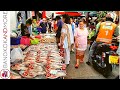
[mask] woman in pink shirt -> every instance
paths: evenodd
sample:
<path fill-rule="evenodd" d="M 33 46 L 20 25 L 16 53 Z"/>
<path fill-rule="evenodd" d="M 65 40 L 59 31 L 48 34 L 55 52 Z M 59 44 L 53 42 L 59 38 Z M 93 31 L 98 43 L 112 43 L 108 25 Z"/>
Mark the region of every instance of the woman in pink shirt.
<path fill-rule="evenodd" d="M 83 62 L 83 58 L 84 58 L 85 51 L 87 48 L 87 41 L 88 31 L 86 27 L 84 27 L 85 25 L 84 21 L 82 18 L 79 22 L 79 27 L 77 28 L 76 29 L 74 36 L 75 36 L 75 40 L 76 54 L 76 63 L 75 68 L 78 68 L 79 66 L 79 62 Z"/>

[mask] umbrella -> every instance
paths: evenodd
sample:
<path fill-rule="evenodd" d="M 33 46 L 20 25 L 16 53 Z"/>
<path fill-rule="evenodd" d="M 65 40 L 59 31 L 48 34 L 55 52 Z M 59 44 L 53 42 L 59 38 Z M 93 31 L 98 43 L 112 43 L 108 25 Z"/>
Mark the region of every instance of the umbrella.
<path fill-rule="evenodd" d="M 94 12 L 90 12 L 90 14 L 89 15 L 93 17 L 93 16 L 97 17 L 97 12 L 95 10 Z"/>
<path fill-rule="evenodd" d="M 68 14 L 70 16 L 81 16 L 82 14 L 83 13 L 75 12 L 56 12 L 56 14 L 61 14 L 59 15 Z"/>

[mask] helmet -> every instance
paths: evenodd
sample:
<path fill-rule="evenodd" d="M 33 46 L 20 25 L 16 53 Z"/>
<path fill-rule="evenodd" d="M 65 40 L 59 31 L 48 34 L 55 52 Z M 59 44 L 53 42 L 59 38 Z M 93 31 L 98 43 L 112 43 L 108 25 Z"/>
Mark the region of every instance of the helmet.
<path fill-rule="evenodd" d="M 117 16 L 116 13 L 112 12 L 108 12 L 106 15 L 106 17 L 114 19 L 113 20 L 114 23 L 115 21 Z"/>

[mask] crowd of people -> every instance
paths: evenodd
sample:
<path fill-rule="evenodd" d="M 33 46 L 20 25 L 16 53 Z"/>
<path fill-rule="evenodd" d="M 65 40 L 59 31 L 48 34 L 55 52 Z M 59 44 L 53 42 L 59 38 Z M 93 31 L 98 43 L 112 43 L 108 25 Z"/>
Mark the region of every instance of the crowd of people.
<path fill-rule="evenodd" d="M 54 19 L 50 18 L 49 19 L 43 18 L 39 18 L 39 20 L 31 18 L 27 19 L 25 24 L 22 23 L 22 20 L 20 16 L 18 17 L 18 21 L 17 28 L 20 29 L 21 27 L 21 32 L 22 36 L 26 36 L 32 39 L 35 39 L 31 36 L 34 35 L 38 35 L 42 33 L 56 33 L 56 42 L 58 46 L 59 49 L 63 48 L 64 49 L 64 53 L 65 63 L 67 66 L 70 64 L 70 52 L 72 52 L 76 54 L 76 59 L 75 68 L 78 68 L 80 64 L 80 63 L 84 62 L 84 58 L 86 49 L 87 49 L 88 41 L 89 30 L 94 30 L 95 32 L 94 38 L 92 38 L 94 42 L 92 42 L 90 48 L 89 55 L 92 55 L 95 49 L 94 47 L 100 42 L 111 43 L 112 37 L 113 36 L 117 37 L 117 39 L 120 39 L 120 29 L 118 24 L 113 21 L 114 19 L 109 15 L 111 14 L 107 14 L 106 17 L 102 18 L 97 24 L 93 23 L 90 23 L 89 27 L 88 25 L 87 27 L 86 18 L 82 18 L 78 20 L 77 18 L 77 20 L 73 18 L 66 14 L 65 14 L 61 16 L 63 17 L 57 16 Z M 105 25 L 106 27 L 108 23 L 109 24 L 110 28 L 106 29 L 108 30 L 106 32 Z M 90 65 L 91 59 L 92 58 L 89 58 L 87 64 Z M 117 50 L 118 54 L 120 55 L 120 50 Z M 119 49 L 120 49 L 120 43 L 119 45 Z M 31 31 L 31 27 L 32 25 L 32 29 Z"/>
<path fill-rule="evenodd" d="M 76 57 L 76 61 L 75 68 L 78 68 L 80 63 L 84 62 L 84 57 L 86 49 L 87 49 L 88 41 L 89 30 L 94 30 L 95 32 L 94 37 L 93 35 L 92 41 L 93 41 L 90 46 L 89 55 L 88 61 L 86 62 L 89 66 L 91 63 L 91 57 L 94 53 L 95 49 L 95 46 L 102 42 L 102 43 L 106 43 L 108 44 L 112 43 L 112 38 L 115 37 L 119 42 L 120 32 L 119 34 L 120 30 L 118 23 L 115 22 L 114 20 L 116 20 L 112 17 L 112 13 L 108 13 L 107 15 L 106 13 L 106 17 L 101 18 L 101 20 L 96 23 L 92 23 L 87 27 L 86 19 L 84 18 L 82 18 L 76 22 L 73 22 L 73 19 L 71 18 L 67 15 L 63 15 L 62 18 L 62 23 L 63 21 L 62 28 L 61 26 L 60 21 L 61 23 L 61 19 L 60 18 L 57 24 L 57 27 L 56 26 L 55 33 L 57 29 L 58 30 L 60 35 L 57 38 L 57 44 L 58 42 L 60 47 L 61 45 L 64 49 L 65 57 L 66 62 L 65 60 L 66 65 L 69 65 L 70 61 L 70 51 L 74 51 L 75 50 Z M 118 48 L 117 52 L 119 56 L 120 55 L 119 51 L 120 48 L 119 48 Z M 60 33 L 60 29 L 57 28 L 60 28 L 61 28 L 61 32 L 62 33 Z M 58 32 L 57 32 L 56 36 L 57 36 Z M 120 47 L 120 43 L 119 46 Z"/>

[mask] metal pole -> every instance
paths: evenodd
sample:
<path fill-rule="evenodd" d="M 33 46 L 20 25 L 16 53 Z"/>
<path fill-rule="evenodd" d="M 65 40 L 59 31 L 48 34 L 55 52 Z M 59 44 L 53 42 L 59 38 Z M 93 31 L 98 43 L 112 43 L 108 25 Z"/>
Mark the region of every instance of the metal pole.
<path fill-rule="evenodd" d="M 30 16 L 32 19 L 32 11 L 28 11 L 30 12 Z M 32 24 L 31 27 L 31 32 L 30 30 L 31 33 L 30 34 L 32 35 Z"/>

